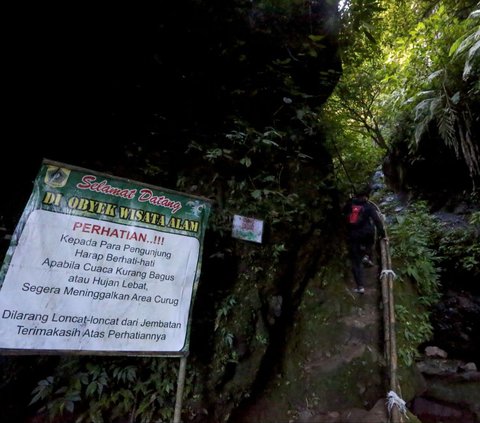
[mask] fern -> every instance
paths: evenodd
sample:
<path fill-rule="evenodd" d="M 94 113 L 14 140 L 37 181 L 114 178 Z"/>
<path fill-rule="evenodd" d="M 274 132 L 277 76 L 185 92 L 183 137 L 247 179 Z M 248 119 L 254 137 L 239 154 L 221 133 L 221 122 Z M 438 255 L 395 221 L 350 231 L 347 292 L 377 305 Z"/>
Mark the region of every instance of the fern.
<path fill-rule="evenodd" d="M 467 81 L 472 76 L 472 72 L 475 68 L 475 61 L 478 61 L 480 54 L 480 26 L 475 25 L 453 43 L 450 49 L 449 55 L 454 59 L 459 57 L 464 58 L 465 61 L 463 71 L 463 80 Z M 469 16 L 469 20 L 480 19 L 480 9 L 472 12 Z"/>
<path fill-rule="evenodd" d="M 455 152 L 456 157 L 459 158 L 459 146 L 457 142 L 457 133 L 456 128 L 457 120 L 457 113 L 454 107 L 453 107 L 447 103 L 443 109 L 443 113 L 438 116 L 438 127 L 439 133 L 441 137 L 446 145 L 453 148 Z"/>
<path fill-rule="evenodd" d="M 446 146 L 452 149 L 457 159 L 463 160 L 470 174 L 472 181 L 480 174 L 480 152 L 477 144 L 472 137 L 472 129 L 474 125 L 474 120 L 469 108 L 472 103 L 472 99 L 479 94 L 480 89 L 477 78 L 480 66 L 479 62 L 480 52 L 480 27 L 477 22 L 480 17 L 480 9 L 472 12 L 469 17 L 462 25 L 463 34 L 452 43 L 448 55 L 450 62 L 445 62 L 440 69 L 435 69 L 425 79 L 421 90 L 406 102 L 415 104 L 413 109 L 415 128 L 411 148 L 419 145 L 430 129 L 436 128 L 440 137 Z M 460 79 L 464 81 L 463 85 L 459 87 Z M 460 78 L 460 73 L 463 69 L 463 74 Z"/>

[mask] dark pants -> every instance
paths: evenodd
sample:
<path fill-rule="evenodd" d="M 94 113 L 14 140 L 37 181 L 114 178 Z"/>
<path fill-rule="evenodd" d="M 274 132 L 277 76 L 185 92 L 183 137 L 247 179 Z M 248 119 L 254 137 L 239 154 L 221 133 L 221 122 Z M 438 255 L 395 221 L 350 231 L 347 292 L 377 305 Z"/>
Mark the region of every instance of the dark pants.
<path fill-rule="evenodd" d="M 369 236 L 359 237 L 353 237 L 349 238 L 348 243 L 349 256 L 353 275 L 357 288 L 365 287 L 364 280 L 364 270 L 362 260 L 365 255 L 371 257 L 372 253 L 373 245 L 374 241 L 373 236 Z"/>

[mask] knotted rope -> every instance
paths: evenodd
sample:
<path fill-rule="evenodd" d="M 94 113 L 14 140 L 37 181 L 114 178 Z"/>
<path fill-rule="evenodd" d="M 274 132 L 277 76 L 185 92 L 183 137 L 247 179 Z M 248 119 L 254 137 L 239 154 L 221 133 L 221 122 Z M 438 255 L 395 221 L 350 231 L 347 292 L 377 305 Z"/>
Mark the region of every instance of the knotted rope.
<path fill-rule="evenodd" d="M 387 408 L 390 414 L 391 414 L 393 407 L 396 405 L 401 413 L 408 419 L 407 413 L 406 402 L 401 398 L 393 391 L 390 391 L 387 395 Z"/>
<path fill-rule="evenodd" d="M 397 276 L 393 270 L 391 269 L 384 269 L 386 270 L 382 270 L 379 277 L 381 280 L 384 276 L 385 277 L 389 275 L 392 275 L 392 277 L 394 280 Z"/>

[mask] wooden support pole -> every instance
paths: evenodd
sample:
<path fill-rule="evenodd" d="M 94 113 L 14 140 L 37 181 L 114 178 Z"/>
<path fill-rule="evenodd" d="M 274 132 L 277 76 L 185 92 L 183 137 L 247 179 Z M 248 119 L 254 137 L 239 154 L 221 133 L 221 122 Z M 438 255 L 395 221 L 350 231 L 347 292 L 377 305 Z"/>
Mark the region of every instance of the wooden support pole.
<path fill-rule="evenodd" d="M 382 279 L 382 297 L 385 307 L 385 300 L 387 303 L 386 312 L 384 311 L 384 321 L 386 326 L 385 335 L 385 343 L 389 372 L 389 380 L 390 390 L 394 392 L 398 395 L 400 387 L 398 381 L 398 361 L 396 339 L 396 325 L 394 303 L 393 274 L 391 273 L 392 268 L 391 257 L 387 240 L 382 240 L 382 269 L 390 272 L 386 272 Z M 390 423 L 399 423 L 403 420 L 398 407 L 394 405 L 391 409 L 390 418 Z"/>
<path fill-rule="evenodd" d="M 386 365 L 388 370 L 388 375 L 390 378 L 390 331 L 389 318 L 390 314 L 389 307 L 389 303 L 388 284 L 387 275 L 384 273 L 381 278 L 381 287 L 383 310 L 384 343 L 384 357 L 386 361 Z M 381 240 L 381 256 L 382 272 L 388 270 L 387 249 L 386 240 Z"/>
<path fill-rule="evenodd" d="M 389 273 L 387 276 L 389 297 L 388 295 L 389 309 L 390 345 L 390 389 L 399 395 L 400 387 L 398 381 L 398 360 L 396 340 L 396 324 L 394 304 L 393 274 Z M 397 423 L 401 422 L 401 415 L 397 406 L 393 406 L 391 412 L 391 423 Z M 386 242 L 387 260 L 388 269 L 392 269 L 391 257 L 388 245 Z"/>
<path fill-rule="evenodd" d="M 174 418 L 173 423 L 181 423 L 181 418 L 182 404 L 184 387 L 186 374 L 186 365 L 187 359 L 185 355 L 180 358 L 179 371 L 178 373 L 177 388 L 175 405 Z"/>
<path fill-rule="evenodd" d="M 385 234 L 385 239 L 380 240 L 381 259 L 382 269 L 381 280 L 383 311 L 384 333 L 384 343 L 385 349 L 384 353 L 387 364 L 390 390 L 396 393 L 400 390 L 397 373 L 398 368 L 396 339 L 393 281 L 394 277 L 392 269 L 391 257 L 386 229 L 384 224 Z M 391 423 L 403 423 L 403 418 L 397 406 L 393 405 L 389 416 Z M 375 203 L 371 202 L 376 208 L 380 216 L 382 215 L 379 208 Z"/>

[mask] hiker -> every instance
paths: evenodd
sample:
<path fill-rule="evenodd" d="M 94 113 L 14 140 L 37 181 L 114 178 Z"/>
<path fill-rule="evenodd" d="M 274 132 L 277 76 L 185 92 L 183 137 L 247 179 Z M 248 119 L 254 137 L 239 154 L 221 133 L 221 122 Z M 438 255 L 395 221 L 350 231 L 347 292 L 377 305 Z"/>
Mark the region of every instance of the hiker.
<path fill-rule="evenodd" d="M 365 292 L 364 276 L 363 266 L 373 266 L 372 258 L 373 248 L 375 241 L 375 229 L 379 239 L 386 239 L 385 228 L 375 205 L 368 200 L 371 190 L 368 185 L 358 190 L 350 201 L 345 206 L 343 211 L 347 222 L 347 240 L 349 256 L 353 275 L 356 285 L 354 292 L 362 294 Z"/>

